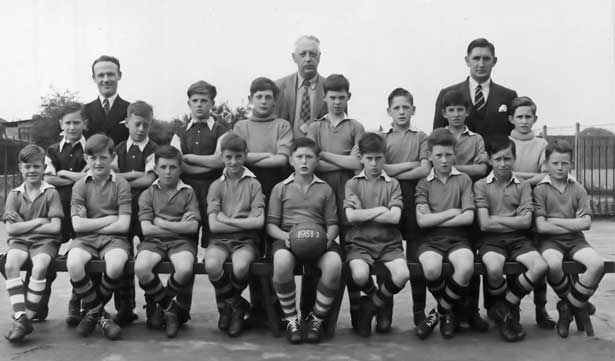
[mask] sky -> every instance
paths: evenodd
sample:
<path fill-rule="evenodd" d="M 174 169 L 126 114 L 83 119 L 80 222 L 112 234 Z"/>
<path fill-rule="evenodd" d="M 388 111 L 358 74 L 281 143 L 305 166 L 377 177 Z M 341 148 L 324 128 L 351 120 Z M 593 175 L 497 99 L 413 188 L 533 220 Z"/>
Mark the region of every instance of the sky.
<path fill-rule="evenodd" d="M 97 97 L 97 89 L 91 78 L 91 62 L 101 54 L 113 55 L 120 58 L 123 76 L 118 92 L 126 100 L 144 100 L 153 105 L 156 118 L 168 120 L 187 112 L 186 90 L 192 82 L 203 79 L 217 86 L 217 103 L 227 101 L 233 106 L 246 105 L 250 82 L 259 75 L 277 79 L 297 70 L 291 56 L 294 41 L 303 34 L 313 34 L 321 39 L 321 55 L 320 74 L 342 73 L 349 79 L 352 95 L 349 115 L 361 121 L 369 130 L 387 126 L 386 99 L 391 90 L 401 86 L 413 92 L 417 109 L 413 124 L 427 132 L 432 127 L 435 100 L 441 88 L 464 80 L 468 73 L 464 60 L 467 44 L 474 38 L 485 37 L 495 44 L 498 61 L 492 75 L 493 81 L 533 98 L 538 105 L 538 127 L 547 124 L 552 134 L 573 133 L 576 121 L 584 127 L 598 124 L 615 131 L 615 79 L 614 0 L 571 1 L 547 1 L 520 0 L 508 2 L 486 0 L 324 1 L 177 1 L 117 0 L 89 2 L 74 0 L 58 1 L 22 1 L 0 2 L 0 37 L 3 47 L 0 65 L 4 86 L 0 86 L 0 117 L 10 121 L 29 118 L 39 111 L 40 98 L 53 89 L 78 92 L 81 101 L 89 101 Z"/>

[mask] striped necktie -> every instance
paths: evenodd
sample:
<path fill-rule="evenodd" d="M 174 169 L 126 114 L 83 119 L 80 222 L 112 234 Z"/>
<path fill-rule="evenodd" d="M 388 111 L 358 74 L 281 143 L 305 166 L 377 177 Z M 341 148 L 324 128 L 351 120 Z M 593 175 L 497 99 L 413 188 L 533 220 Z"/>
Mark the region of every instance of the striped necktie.
<path fill-rule="evenodd" d="M 486 103 L 485 100 L 481 84 L 478 84 L 475 89 L 475 93 L 474 100 L 475 98 L 474 107 L 476 111 L 476 112 L 480 112 L 485 106 Z"/>
<path fill-rule="evenodd" d="M 309 88 L 310 84 L 309 80 L 304 80 L 302 85 L 303 89 L 303 93 L 301 101 L 300 118 L 301 122 L 305 124 L 309 122 L 311 115 L 311 105 L 309 93 Z"/>
<path fill-rule="evenodd" d="M 108 98 L 105 98 L 103 101 L 103 108 L 106 115 L 108 115 L 110 110 L 110 103 Z"/>

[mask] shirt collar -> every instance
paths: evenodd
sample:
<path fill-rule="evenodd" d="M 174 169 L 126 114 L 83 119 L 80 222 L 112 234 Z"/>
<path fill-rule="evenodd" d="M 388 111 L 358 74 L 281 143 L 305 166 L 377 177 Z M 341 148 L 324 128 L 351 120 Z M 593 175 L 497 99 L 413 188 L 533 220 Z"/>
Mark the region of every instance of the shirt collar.
<path fill-rule="evenodd" d="M 104 99 L 108 99 L 109 101 L 109 108 L 112 108 L 114 103 L 114 102 L 118 96 L 118 93 L 115 93 L 115 94 L 109 97 L 105 97 L 99 94 L 99 100 L 102 106 Z"/>
<path fill-rule="evenodd" d="M 409 132 L 418 133 L 419 131 L 419 129 L 411 125 L 403 132 Z M 399 131 L 392 125 L 391 124 L 386 132 L 387 134 Z"/>
<path fill-rule="evenodd" d="M 86 182 L 88 179 L 94 179 L 94 176 L 91 170 L 89 170 L 86 173 L 85 178 Z M 111 181 L 115 183 L 117 179 L 115 172 L 112 169 L 110 172 L 110 177 Z"/>
<path fill-rule="evenodd" d="M 496 178 L 493 171 L 492 171 L 487 175 L 486 180 L 487 183 L 491 183 L 495 181 L 496 179 Z M 520 182 L 520 180 L 513 174 L 511 178 L 507 183 L 507 185 L 508 185 L 514 182 L 515 184 L 519 184 Z"/>
<path fill-rule="evenodd" d="M 433 167 L 432 167 L 429 173 L 426 178 L 427 181 L 431 181 L 436 178 L 437 178 L 437 176 Z M 456 167 L 452 166 L 450 176 L 455 176 L 463 174 L 463 173 L 459 171 Z"/>
<path fill-rule="evenodd" d="M 44 191 L 51 188 L 55 188 L 54 186 L 44 181 L 41 181 L 40 190 L 41 194 L 42 193 L 46 192 Z M 19 192 L 26 194 L 25 182 L 18 187 L 13 190 Z"/>
<path fill-rule="evenodd" d="M 477 82 L 470 76 L 469 79 L 469 85 L 471 93 L 473 95 L 476 90 L 476 88 L 479 83 Z M 489 79 L 482 83 L 480 83 L 483 91 L 488 91 L 490 87 L 491 81 L 490 77 Z"/>
<path fill-rule="evenodd" d="M 542 184 L 544 183 L 551 184 L 552 186 L 552 181 L 549 174 L 546 174 L 544 177 L 538 184 Z M 573 176 L 569 174 L 568 173 L 567 182 L 572 183 L 576 182 L 576 178 Z"/>
<path fill-rule="evenodd" d="M 294 182 L 295 178 L 294 179 L 294 174 L 293 172 L 290 176 L 283 181 L 283 184 L 286 185 L 290 184 L 290 183 Z M 313 175 L 313 179 L 311 183 L 308 185 L 311 185 L 315 183 L 324 183 L 326 182 L 315 175 Z"/>
<path fill-rule="evenodd" d="M 71 143 L 65 138 L 67 137 L 63 137 L 59 144 L 59 150 L 61 151 L 66 143 Z M 81 144 L 82 150 L 85 150 L 86 139 L 82 134 L 82 136 L 77 143 Z M 64 135 L 64 131 L 59 134 Z"/>
<path fill-rule="evenodd" d="M 127 140 L 126 145 L 126 150 L 129 151 L 132 145 L 137 145 L 140 151 L 143 152 L 149 141 L 149 137 L 145 136 L 147 137 L 142 141 L 137 143 L 133 139 L 129 137 Z"/>
<path fill-rule="evenodd" d="M 329 121 L 327 122 L 331 123 L 329 119 L 328 114 L 323 115 L 318 121 Z M 351 119 L 345 112 L 344 114 L 344 118 L 337 124 L 339 127 L 339 124 L 343 123 L 343 122 Z"/>
<path fill-rule="evenodd" d="M 312 79 L 308 80 L 310 89 L 314 90 L 316 87 L 318 78 L 318 74 L 316 74 Z M 303 86 L 304 79 L 298 72 L 297 74 L 297 88 L 299 88 Z"/>
<path fill-rule="evenodd" d="M 181 181 L 183 180 L 179 179 L 176 188 L 176 190 L 179 191 L 185 188 L 191 188 L 191 187 L 183 182 Z M 161 187 L 159 183 L 160 178 L 158 178 L 151 184 L 161 189 Z"/>
<path fill-rule="evenodd" d="M 215 120 L 211 116 L 205 120 L 198 120 L 194 118 L 191 118 L 191 119 L 187 125 L 186 130 L 188 130 L 194 125 L 199 123 L 203 123 L 207 125 L 211 131 L 211 128 L 212 130 L 215 123 Z"/>
<path fill-rule="evenodd" d="M 379 176 L 379 178 L 383 178 L 386 182 L 391 182 L 391 178 L 388 176 L 384 170 L 382 170 Z M 367 177 L 366 173 L 365 175 L 365 170 L 363 169 L 359 174 L 353 177 L 354 179 L 362 178 L 366 179 Z"/>
<path fill-rule="evenodd" d="M 246 178 L 244 177 L 256 178 L 256 175 L 247 168 L 245 167 L 243 167 L 243 172 L 240 178 L 241 179 Z M 225 167 L 222 173 L 221 180 L 223 181 L 228 177 L 227 172 Z"/>
<path fill-rule="evenodd" d="M 478 134 L 470 130 L 469 129 L 466 125 L 465 127 L 461 134 L 464 135 L 468 135 L 473 136 Z M 445 126 L 446 129 L 450 131 L 449 126 Z"/>

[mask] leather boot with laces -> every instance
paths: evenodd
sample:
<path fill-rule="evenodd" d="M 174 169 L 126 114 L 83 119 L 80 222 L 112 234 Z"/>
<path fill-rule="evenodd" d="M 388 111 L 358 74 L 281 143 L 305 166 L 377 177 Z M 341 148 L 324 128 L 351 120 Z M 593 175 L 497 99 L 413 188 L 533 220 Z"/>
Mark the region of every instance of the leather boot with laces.
<path fill-rule="evenodd" d="M 433 331 L 437 325 L 439 321 L 439 316 L 435 308 L 430 311 L 430 312 L 426 318 L 418 324 L 415 330 L 416 335 L 421 339 L 426 339 Z"/>
<path fill-rule="evenodd" d="M 286 337 L 288 341 L 292 344 L 298 344 L 302 342 L 302 337 L 301 333 L 300 322 L 298 318 L 294 318 L 294 319 L 289 321 L 286 327 Z"/>

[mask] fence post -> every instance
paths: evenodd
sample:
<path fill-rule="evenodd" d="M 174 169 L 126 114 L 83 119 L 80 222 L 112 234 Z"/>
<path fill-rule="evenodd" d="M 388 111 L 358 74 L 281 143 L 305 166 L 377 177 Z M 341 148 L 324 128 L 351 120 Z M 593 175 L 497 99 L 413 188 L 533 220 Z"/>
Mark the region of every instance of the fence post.
<path fill-rule="evenodd" d="M 546 141 L 547 139 L 547 125 L 543 125 L 543 136 Z"/>
<path fill-rule="evenodd" d="M 575 171 L 575 176 L 578 181 L 580 179 L 583 184 L 584 180 L 584 179 L 580 178 L 581 176 L 581 158 L 579 149 L 580 141 L 580 124 L 578 121 L 575 125 L 574 149 L 575 155 L 575 165 L 574 163 Z"/>

